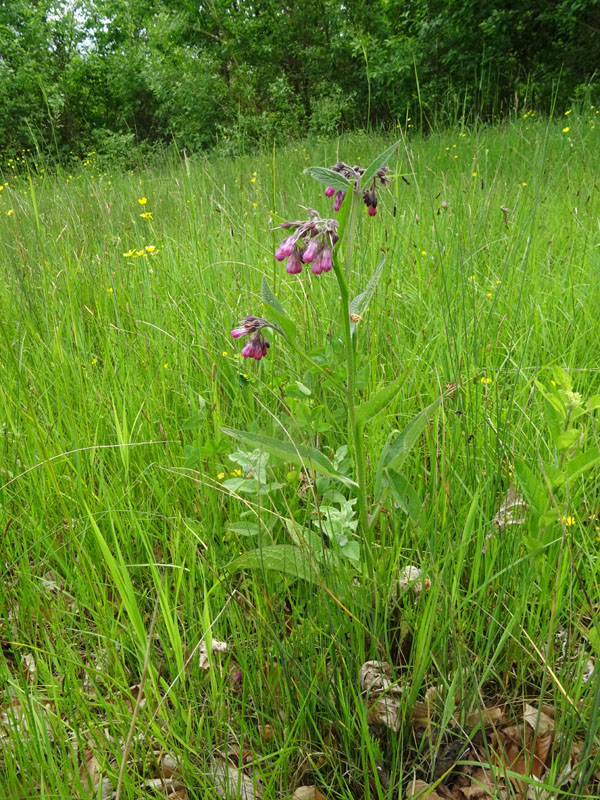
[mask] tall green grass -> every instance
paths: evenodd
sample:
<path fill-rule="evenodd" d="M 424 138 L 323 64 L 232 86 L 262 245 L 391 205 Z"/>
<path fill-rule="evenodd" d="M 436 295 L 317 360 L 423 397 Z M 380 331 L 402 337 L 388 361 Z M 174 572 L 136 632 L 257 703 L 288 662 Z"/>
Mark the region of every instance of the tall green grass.
<path fill-rule="evenodd" d="M 332 276 L 289 276 L 273 258 L 278 222 L 302 216 L 301 205 L 327 210 L 329 202 L 302 171 L 308 164 L 368 163 L 393 137 L 351 136 L 238 158 L 183 161 L 123 174 L 99 172 L 92 158 L 75 173 L 28 177 L 25 164 L 5 168 L 0 199 L 2 520 L 0 785 L 6 797 L 96 796 L 81 766 L 94 755 L 101 775 L 116 785 L 144 660 L 150 655 L 122 796 L 148 797 L 160 752 L 172 753 L 191 797 L 212 796 L 211 760 L 235 747 L 246 754 L 268 797 L 290 797 L 297 785 L 316 782 L 329 797 L 399 797 L 409 777 L 432 779 L 436 750 L 451 722 L 493 703 L 552 705 L 563 744 L 556 752 L 549 781 L 563 771 L 571 742 L 580 741 L 593 758 L 577 769 L 577 797 L 593 794 L 590 774 L 597 765 L 598 691 L 581 677 L 587 654 L 598 654 L 598 470 L 571 486 L 565 515 L 575 520 L 537 551 L 526 546 L 527 525 L 496 531 L 482 552 L 518 457 L 535 467 L 553 454 L 533 381 L 555 364 L 569 371 L 583 397 L 599 393 L 600 326 L 599 131 L 593 110 L 552 123 L 529 116 L 498 128 L 458 129 L 403 140 L 392 171 L 395 177 L 375 219 L 361 218 L 355 258 L 355 284 L 366 283 L 382 247 L 386 252 L 385 274 L 359 331 L 360 392 L 366 400 L 404 369 L 405 387 L 381 427 L 369 431 L 364 447 L 373 460 L 389 434 L 450 388 L 442 410 L 427 427 L 405 470 L 423 503 L 423 523 L 417 527 L 396 506 L 385 509 L 376 536 L 380 604 L 374 617 L 351 589 L 341 594 L 332 569 L 311 583 L 264 569 L 230 573 L 226 565 L 256 546 L 291 542 L 287 520 L 313 528 L 316 485 L 288 465 L 269 462 L 269 479 L 282 485 L 267 496 L 235 493 L 224 486 L 238 467 L 235 443 L 220 432 L 223 425 L 319 446 L 333 456 L 344 443 L 345 419 L 326 385 L 312 380 L 309 399 L 297 399 L 289 386 L 308 381 L 305 366 L 277 335 L 261 364 L 244 362 L 228 332 L 245 314 L 261 314 L 260 286 L 263 275 L 303 328 L 307 351 L 329 345 L 332 363 L 340 341 Z M 374 737 L 361 696 L 359 669 L 367 659 L 389 660 L 406 699 L 400 732 Z M 416 737 L 410 716 L 432 686 L 444 697 L 426 739 Z M 432 585 L 418 597 L 397 594 L 398 574 L 408 562 L 422 568 Z M 229 655 L 215 656 L 209 671 L 199 667 L 199 648 L 214 638 L 229 643 Z M 258 536 L 240 536 L 239 521 L 258 522 Z M 568 631 L 567 659 L 562 659 L 554 634 Z M 380 781 L 376 764 L 384 764 L 390 781 Z M 148 639 L 154 605 L 158 604 L 156 627 Z M 588 437 L 599 446 L 592 417 Z"/>

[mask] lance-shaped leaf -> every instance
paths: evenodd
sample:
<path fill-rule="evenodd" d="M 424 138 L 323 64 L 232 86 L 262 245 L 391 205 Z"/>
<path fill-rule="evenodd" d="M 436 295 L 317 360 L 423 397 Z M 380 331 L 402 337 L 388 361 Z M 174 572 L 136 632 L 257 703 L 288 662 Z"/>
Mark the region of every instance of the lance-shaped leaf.
<path fill-rule="evenodd" d="M 297 578 L 308 581 L 314 581 L 318 574 L 317 566 L 308 562 L 306 552 L 297 546 L 284 544 L 268 546 L 250 551 L 237 558 L 228 565 L 227 569 L 232 572 L 244 569 L 262 569 L 280 572 L 292 578 Z"/>
<path fill-rule="evenodd" d="M 416 525 L 422 521 L 423 515 L 423 502 L 412 485 L 404 475 L 394 470 L 385 470 L 385 474 L 389 484 L 394 500 Z"/>
<path fill-rule="evenodd" d="M 383 251 L 382 256 L 376 270 L 370 279 L 364 291 L 358 295 L 351 301 L 349 310 L 351 315 L 355 314 L 362 317 L 371 300 L 376 288 L 382 272 L 385 261 L 386 255 Z M 354 337 L 356 330 L 356 323 L 351 323 L 351 332 Z"/>
<path fill-rule="evenodd" d="M 264 276 L 263 275 L 261 290 L 261 294 L 263 301 L 269 308 L 270 315 L 279 326 L 289 340 L 293 341 L 296 335 L 296 325 L 286 314 L 281 304 L 270 288 Z"/>
<path fill-rule="evenodd" d="M 384 166 L 394 153 L 398 146 L 398 142 L 397 142 L 380 154 L 370 163 L 361 179 L 361 187 L 366 188 L 377 172 L 382 166 Z"/>
<path fill-rule="evenodd" d="M 328 168 L 316 166 L 306 167 L 304 172 L 326 186 L 330 186 L 337 190 L 347 191 L 351 188 L 352 183 L 348 178 L 337 172 Z"/>
<path fill-rule="evenodd" d="M 382 389 L 377 391 L 374 396 L 367 401 L 359 406 L 356 413 L 356 420 L 358 424 L 363 425 L 375 418 L 392 402 L 397 395 L 403 384 L 406 376 L 406 369 L 404 374 L 400 376 L 392 383 Z"/>
<path fill-rule="evenodd" d="M 443 397 L 441 396 L 415 416 L 396 437 L 392 442 L 393 433 L 388 439 L 382 450 L 376 474 L 374 492 L 375 498 L 378 502 L 384 489 L 384 469 L 391 469 L 399 471 L 418 440 L 425 426 L 442 402 Z"/>
<path fill-rule="evenodd" d="M 277 439 L 259 434 L 222 427 L 222 432 L 230 436 L 254 447 L 261 448 L 272 455 L 286 462 L 296 464 L 304 468 L 313 469 L 322 474 L 335 479 L 348 486 L 357 487 L 356 482 L 339 472 L 335 468 L 326 456 L 318 450 L 307 446 Z"/>

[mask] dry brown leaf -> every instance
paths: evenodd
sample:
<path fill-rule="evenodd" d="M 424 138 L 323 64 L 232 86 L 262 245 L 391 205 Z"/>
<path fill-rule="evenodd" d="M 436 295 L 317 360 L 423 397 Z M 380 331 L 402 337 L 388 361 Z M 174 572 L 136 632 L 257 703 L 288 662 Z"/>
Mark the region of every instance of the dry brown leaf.
<path fill-rule="evenodd" d="M 360 680 L 361 688 L 366 697 L 365 701 L 368 706 L 367 720 L 372 724 L 383 725 L 397 732 L 401 729 L 401 703 L 402 687 L 393 680 L 390 666 L 388 662 L 374 661 L 368 661 L 363 664 L 360 671 Z"/>
<path fill-rule="evenodd" d="M 177 773 L 178 769 L 178 764 L 174 757 L 169 753 L 164 753 L 160 759 L 160 777 L 164 780 L 174 777 Z"/>
<path fill-rule="evenodd" d="M 292 797 L 292 800 L 327 800 L 326 796 L 322 794 L 316 786 L 312 785 L 310 786 L 302 786 L 297 788 Z"/>
<path fill-rule="evenodd" d="M 374 693 L 379 694 L 385 692 L 389 692 L 393 694 L 402 694 L 402 687 L 393 680 L 389 662 L 375 661 L 367 661 L 362 666 L 360 670 L 360 680 L 362 691 L 368 694 Z"/>
<path fill-rule="evenodd" d="M 468 715 L 466 721 L 466 730 L 471 731 L 480 724 L 485 728 L 494 728 L 498 727 L 502 724 L 507 722 L 505 715 L 504 708 L 500 706 L 495 706 L 489 708 L 485 707 L 475 710 Z"/>
<path fill-rule="evenodd" d="M 488 768 L 477 768 L 470 777 L 471 785 L 459 788 L 460 795 L 467 800 L 486 800 L 486 798 L 494 798 L 494 800 L 499 800 L 506 797 L 506 793 L 504 789 L 495 785 L 493 778 L 493 773 Z"/>
<path fill-rule="evenodd" d="M 380 698 L 368 709 L 367 720 L 370 724 L 383 725 L 395 732 L 399 732 L 401 728 L 402 717 L 401 712 L 401 700 L 389 696 L 385 696 Z"/>
<path fill-rule="evenodd" d="M 429 788 L 429 784 L 421 780 L 415 780 L 406 787 L 405 798 L 415 798 L 419 800 L 423 797 L 423 800 L 444 800 L 436 790 L 432 790 Z"/>
<path fill-rule="evenodd" d="M 398 583 L 398 587 L 401 592 L 405 592 L 410 589 L 417 597 L 422 591 L 424 587 L 428 591 L 431 587 L 431 582 L 429 579 L 421 580 L 422 570 L 414 565 L 407 565 L 400 574 Z"/>
<path fill-rule="evenodd" d="M 275 731 L 270 724 L 267 724 L 259 726 L 259 730 L 261 738 L 264 742 L 268 742 L 272 741 L 275 737 Z"/>
<path fill-rule="evenodd" d="M 207 670 L 210 668 L 210 661 L 207 648 L 205 641 L 202 641 L 199 648 L 199 665 L 200 669 Z M 228 644 L 214 639 L 212 641 L 211 650 L 212 654 L 226 652 L 228 649 Z"/>
<path fill-rule="evenodd" d="M 230 765 L 221 759 L 215 761 L 213 777 L 216 793 L 225 800 L 230 800 L 230 798 L 236 798 L 236 800 L 261 800 L 263 793 L 263 788 L 261 783 L 258 779 L 254 780 L 243 772 Z"/>

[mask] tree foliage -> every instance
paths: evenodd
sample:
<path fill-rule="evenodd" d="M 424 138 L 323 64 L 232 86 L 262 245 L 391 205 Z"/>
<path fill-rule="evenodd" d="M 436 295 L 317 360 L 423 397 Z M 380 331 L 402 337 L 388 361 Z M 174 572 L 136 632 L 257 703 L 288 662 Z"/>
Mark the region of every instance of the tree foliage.
<path fill-rule="evenodd" d="M 0 146 L 6 153 L 28 147 L 60 158 L 92 148 L 125 153 L 135 144 L 173 142 L 194 152 L 219 143 L 234 150 L 259 140 L 275 140 L 308 133 L 329 135 L 343 128 L 367 127 L 411 116 L 424 126 L 461 116 L 495 118 L 516 107 L 548 108 L 577 98 L 597 84 L 596 66 L 600 63 L 600 4 L 598 0 L 507 0 L 502 4 L 487 0 L 307 0 L 0 0 Z"/>

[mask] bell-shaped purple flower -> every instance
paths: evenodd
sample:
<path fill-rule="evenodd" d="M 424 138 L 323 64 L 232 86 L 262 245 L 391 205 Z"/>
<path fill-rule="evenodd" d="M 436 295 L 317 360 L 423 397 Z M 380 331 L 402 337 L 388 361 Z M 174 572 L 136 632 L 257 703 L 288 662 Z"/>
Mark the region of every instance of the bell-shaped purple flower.
<path fill-rule="evenodd" d="M 310 263 L 314 260 L 321 248 L 321 243 L 316 237 L 310 240 L 302 256 L 302 261 L 305 263 Z"/>
<path fill-rule="evenodd" d="M 241 351 L 242 356 L 249 358 L 253 358 L 258 361 L 266 355 L 270 346 L 270 344 L 265 338 L 261 332 L 255 332 Z"/>
<path fill-rule="evenodd" d="M 280 244 L 278 248 L 275 253 L 275 260 L 282 261 L 287 258 L 292 254 L 294 247 L 296 239 L 295 235 L 292 234 L 284 239 Z"/>
<path fill-rule="evenodd" d="M 338 212 L 340 209 L 346 195 L 346 192 L 339 190 L 335 193 L 334 204 L 334 212 Z"/>
<path fill-rule="evenodd" d="M 258 361 L 266 355 L 269 348 L 270 344 L 265 338 L 262 332 L 262 328 L 270 327 L 282 334 L 282 330 L 262 317 L 246 316 L 241 322 L 239 327 L 232 330 L 231 334 L 233 338 L 239 338 L 243 336 L 251 335 L 251 337 L 243 348 L 241 352 L 244 357 L 253 358 Z"/>
<path fill-rule="evenodd" d="M 333 196 L 335 192 L 336 191 L 334 187 L 328 186 L 325 190 L 325 196 L 329 198 Z"/>
<path fill-rule="evenodd" d="M 295 247 L 288 259 L 286 266 L 287 273 L 292 274 L 298 274 L 302 272 L 302 263 L 298 249 Z"/>

